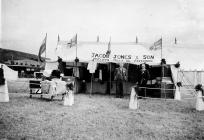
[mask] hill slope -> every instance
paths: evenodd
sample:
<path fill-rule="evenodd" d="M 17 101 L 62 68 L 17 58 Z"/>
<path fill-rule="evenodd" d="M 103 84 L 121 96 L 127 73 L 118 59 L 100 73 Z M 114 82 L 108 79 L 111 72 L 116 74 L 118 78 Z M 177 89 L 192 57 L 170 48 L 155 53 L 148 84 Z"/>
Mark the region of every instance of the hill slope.
<path fill-rule="evenodd" d="M 11 59 L 15 60 L 28 59 L 38 61 L 38 55 L 28 53 L 12 50 L 0 48 L 0 62 L 2 63 L 8 60 L 13 60 Z"/>

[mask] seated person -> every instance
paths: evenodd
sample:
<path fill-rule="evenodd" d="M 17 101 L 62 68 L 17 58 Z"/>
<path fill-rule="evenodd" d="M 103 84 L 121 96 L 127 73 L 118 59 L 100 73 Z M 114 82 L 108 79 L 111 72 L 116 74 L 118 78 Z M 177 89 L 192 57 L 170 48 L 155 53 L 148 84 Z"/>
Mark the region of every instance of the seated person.
<path fill-rule="evenodd" d="M 162 78 L 158 77 L 157 76 L 156 81 L 154 85 L 155 88 L 161 88 L 161 79 Z"/>
<path fill-rule="evenodd" d="M 157 77 L 156 80 L 155 85 L 154 83 L 153 88 L 154 88 L 156 89 L 152 89 L 152 90 L 154 97 L 159 97 L 157 98 L 161 97 L 161 89 L 160 91 L 161 85 L 161 77 Z"/>
<path fill-rule="evenodd" d="M 49 81 L 50 81 L 54 78 L 60 79 L 61 75 L 60 77 L 60 71 L 58 70 L 52 70 L 51 74 L 48 73 L 50 72 L 46 72 L 45 75 L 43 72 L 42 81 L 48 80 Z"/>
<path fill-rule="evenodd" d="M 60 71 L 58 70 L 53 70 L 50 77 L 50 81 L 42 81 L 41 86 L 42 84 L 42 91 L 43 93 L 58 94 L 62 94 L 66 92 L 67 88 L 66 86 L 66 82 L 61 80 L 60 77 L 61 77 L 60 75 Z"/>

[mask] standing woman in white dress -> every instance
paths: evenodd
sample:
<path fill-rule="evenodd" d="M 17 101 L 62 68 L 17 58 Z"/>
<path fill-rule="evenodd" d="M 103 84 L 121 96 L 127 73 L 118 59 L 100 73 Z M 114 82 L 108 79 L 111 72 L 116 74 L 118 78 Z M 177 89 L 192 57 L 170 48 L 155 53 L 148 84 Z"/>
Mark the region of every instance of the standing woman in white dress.
<path fill-rule="evenodd" d="M 4 72 L 3 65 L 1 65 L 0 70 L 0 102 L 9 102 L 9 100 L 8 89 L 7 82 L 4 76 Z"/>

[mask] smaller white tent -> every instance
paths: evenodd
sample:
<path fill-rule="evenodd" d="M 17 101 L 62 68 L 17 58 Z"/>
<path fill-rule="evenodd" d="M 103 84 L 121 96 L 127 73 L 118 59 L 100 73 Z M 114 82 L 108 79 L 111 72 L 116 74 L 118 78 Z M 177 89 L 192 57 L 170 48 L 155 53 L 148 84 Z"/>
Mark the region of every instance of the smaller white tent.
<path fill-rule="evenodd" d="M 18 78 L 18 72 L 14 70 L 13 70 L 7 66 L 8 65 L 2 64 L 0 62 L 0 66 L 3 65 L 4 75 L 5 79 L 8 80 L 17 80 Z"/>
<path fill-rule="evenodd" d="M 203 61 L 204 53 L 204 45 L 202 44 L 171 44 L 173 45 L 165 46 L 163 48 L 163 58 L 165 58 L 168 65 L 169 64 L 176 64 L 178 61 L 180 64 L 180 69 L 178 72 L 178 81 L 181 81 L 183 85 L 187 85 L 191 87 L 189 88 L 194 88 L 195 85 L 200 84 L 204 84 L 204 59 Z M 161 52 L 156 52 L 159 53 Z"/>
<path fill-rule="evenodd" d="M 3 69 L 4 73 L 5 83 L 4 85 L 0 85 L 0 102 L 9 102 L 9 98 L 8 89 L 7 80 L 16 80 L 18 77 L 18 72 L 15 71 L 11 69 L 7 66 L 5 64 L 1 64 L 0 62 L 0 66 L 3 65 Z"/>
<path fill-rule="evenodd" d="M 204 63 L 203 59 L 204 55 L 204 48 L 195 48 L 191 47 L 191 48 L 175 46 L 171 46 L 173 47 L 164 48 L 163 52 L 166 59 L 167 63 L 174 64 L 178 62 L 179 61 L 181 65 L 181 69 L 186 70 L 204 70 Z"/>

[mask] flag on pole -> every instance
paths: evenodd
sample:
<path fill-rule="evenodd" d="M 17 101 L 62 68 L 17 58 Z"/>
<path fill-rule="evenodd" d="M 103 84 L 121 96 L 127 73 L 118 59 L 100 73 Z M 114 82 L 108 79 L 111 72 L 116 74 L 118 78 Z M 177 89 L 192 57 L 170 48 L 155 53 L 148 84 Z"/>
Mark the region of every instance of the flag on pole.
<path fill-rule="evenodd" d="M 46 50 L 46 46 L 47 34 L 46 35 L 40 47 L 38 55 L 38 60 L 42 62 L 44 61 L 42 59 L 41 56 Z"/>
<path fill-rule="evenodd" d="M 70 48 L 76 45 L 77 45 L 77 33 L 67 44 Z"/>
<path fill-rule="evenodd" d="M 153 51 L 157 50 L 162 49 L 162 38 L 161 38 L 153 44 L 149 49 L 151 50 L 155 50 Z"/>

